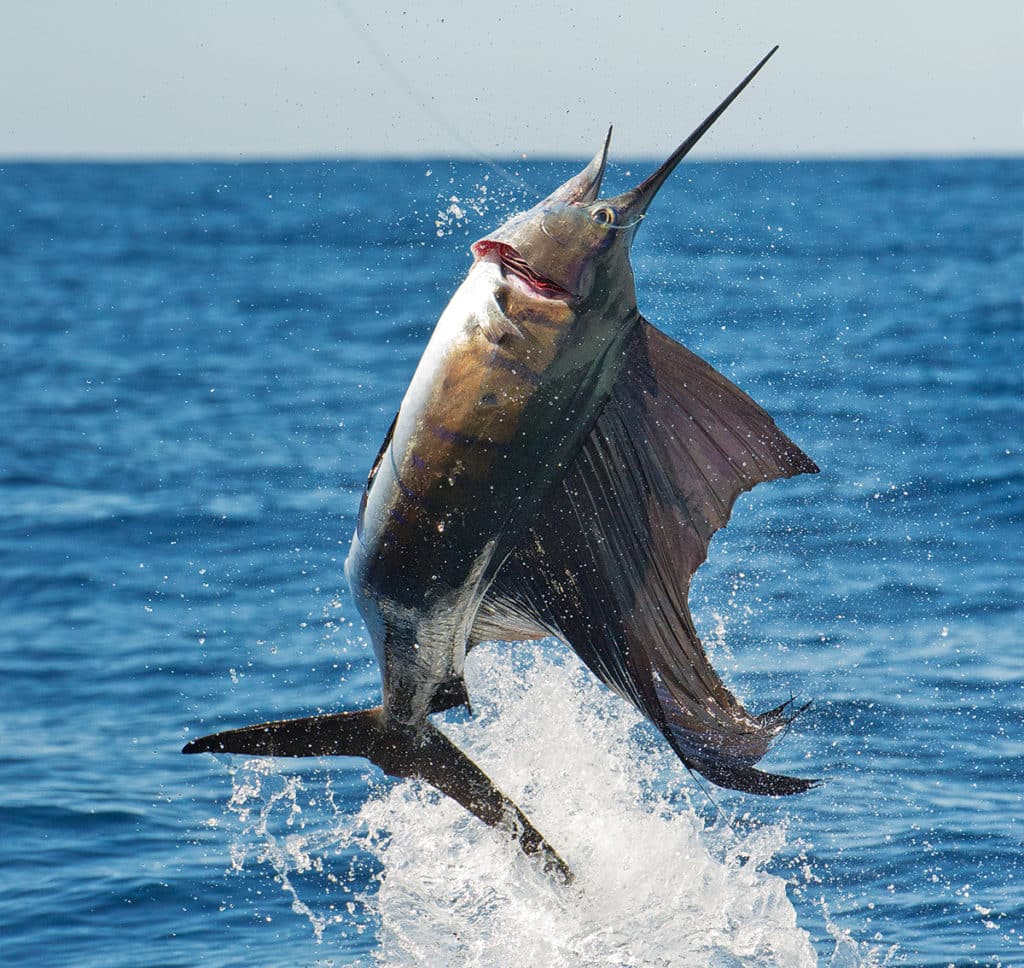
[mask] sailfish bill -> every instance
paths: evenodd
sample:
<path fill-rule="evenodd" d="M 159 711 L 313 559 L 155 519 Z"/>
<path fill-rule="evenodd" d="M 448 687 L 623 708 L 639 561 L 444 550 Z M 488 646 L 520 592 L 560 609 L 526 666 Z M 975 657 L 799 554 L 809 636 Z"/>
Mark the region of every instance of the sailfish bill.
<path fill-rule="evenodd" d="M 687 604 L 691 577 L 705 559 L 712 535 L 727 523 L 738 495 L 760 483 L 819 469 L 757 403 L 711 366 L 643 319 L 637 306 L 629 248 L 651 202 L 670 173 L 774 54 L 774 48 L 650 177 L 620 196 L 600 197 L 609 148 L 608 138 L 589 165 L 529 211 L 514 217 L 472 246 L 473 264 L 437 324 L 368 478 L 345 571 L 368 628 L 382 673 L 383 704 L 375 709 L 255 725 L 194 740 L 183 752 L 229 752 L 271 756 L 360 756 L 396 777 L 419 777 L 492 826 L 510 825 L 525 853 L 540 855 L 547 869 L 567 881 L 570 869 L 518 808 L 428 720 L 429 715 L 470 702 L 463 677 L 465 654 L 479 642 L 557 637 L 569 645 L 599 679 L 641 711 L 659 730 L 684 764 L 719 785 L 757 794 L 786 795 L 808 790 L 816 781 L 772 774 L 755 767 L 797 712 L 787 703 L 759 715 L 750 713 L 722 682 L 704 652 Z"/>

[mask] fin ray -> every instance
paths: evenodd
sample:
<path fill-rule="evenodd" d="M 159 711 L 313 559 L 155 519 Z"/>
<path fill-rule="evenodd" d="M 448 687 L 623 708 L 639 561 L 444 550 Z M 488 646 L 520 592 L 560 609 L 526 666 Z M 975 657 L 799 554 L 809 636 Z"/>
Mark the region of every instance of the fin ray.
<path fill-rule="evenodd" d="M 725 686 L 707 659 L 688 608 L 690 578 L 706 557 L 710 538 L 727 522 L 738 495 L 761 482 L 818 469 L 753 400 L 703 360 L 642 320 L 611 396 L 579 454 L 533 526 L 500 569 L 485 599 L 480 634 L 504 626 L 546 631 L 565 640 L 601 680 L 637 706 L 660 729 L 682 760 L 719 785 L 776 796 L 809 788 L 810 781 L 776 777 L 752 768 L 767 751 L 770 740 L 789 724 L 784 706 L 757 717 L 748 712 Z"/>

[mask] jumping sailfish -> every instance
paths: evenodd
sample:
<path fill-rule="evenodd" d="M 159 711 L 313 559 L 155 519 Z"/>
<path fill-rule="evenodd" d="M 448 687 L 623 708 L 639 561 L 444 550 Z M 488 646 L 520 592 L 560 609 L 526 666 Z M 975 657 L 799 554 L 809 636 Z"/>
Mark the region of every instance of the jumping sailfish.
<path fill-rule="evenodd" d="M 557 638 L 568 644 L 599 679 L 634 705 L 655 725 L 685 765 L 718 785 L 757 794 L 784 795 L 805 791 L 815 782 L 763 772 L 754 767 L 793 715 L 789 704 L 752 715 L 723 684 L 706 657 L 687 606 L 690 581 L 739 494 L 762 482 L 818 469 L 753 400 L 704 361 L 647 322 L 639 313 L 629 255 L 634 236 L 661 184 L 775 52 L 774 48 L 657 170 L 636 187 L 614 197 L 599 198 L 611 133 L 588 166 L 531 209 L 472 245 L 473 265 L 444 310 L 369 474 L 345 571 L 368 628 L 382 675 L 383 703 L 377 708 L 255 725 L 196 739 L 183 752 L 227 752 L 269 756 L 354 756 L 367 758 L 391 776 L 422 778 L 489 824 L 511 827 L 524 852 L 541 855 L 546 868 L 568 880 L 569 869 L 521 811 L 429 720 L 430 715 L 470 702 L 462 674 L 467 651 L 482 641 Z"/>

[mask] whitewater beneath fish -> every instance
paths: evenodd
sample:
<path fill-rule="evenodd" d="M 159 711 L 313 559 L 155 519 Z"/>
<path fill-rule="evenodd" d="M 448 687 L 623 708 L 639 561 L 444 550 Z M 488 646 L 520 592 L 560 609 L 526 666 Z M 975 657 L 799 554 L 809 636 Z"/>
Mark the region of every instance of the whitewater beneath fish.
<path fill-rule="evenodd" d="M 331 779 L 293 773 L 281 761 L 251 760 L 235 771 L 231 809 L 241 825 L 233 847 L 233 867 L 243 869 L 252 858 L 272 866 L 295 911 L 310 919 L 316 939 L 328 948 L 332 939 L 375 930 L 380 943 L 364 963 L 391 966 L 421 964 L 486 966 L 691 965 L 809 966 L 819 964 L 809 933 L 798 924 L 785 879 L 764 869 L 786 844 L 785 825 L 729 826 L 702 800 L 707 822 L 689 800 L 689 782 L 679 765 L 632 708 L 599 685 L 567 650 L 533 644 L 479 647 L 469 658 L 466 669 L 474 716 L 449 716 L 445 730 L 524 810 L 575 871 L 576 882 L 568 889 L 550 878 L 507 837 L 487 827 L 432 789 L 410 781 L 387 786 L 355 814 L 336 803 Z M 868 952 L 828 924 L 835 944 L 831 965 L 877 964 Z M 374 889 L 365 887 L 370 854 L 380 863 Z"/>

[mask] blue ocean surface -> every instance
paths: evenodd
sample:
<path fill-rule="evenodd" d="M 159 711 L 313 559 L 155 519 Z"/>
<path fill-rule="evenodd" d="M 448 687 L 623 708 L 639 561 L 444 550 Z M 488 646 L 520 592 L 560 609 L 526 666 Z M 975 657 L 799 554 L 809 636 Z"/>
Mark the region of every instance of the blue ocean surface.
<path fill-rule="evenodd" d="M 633 248 L 641 312 L 741 385 L 822 468 L 821 474 L 767 484 L 742 497 L 691 589 L 693 612 L 717 669 L 751 709 L 814 700 L 764 765 L 825 782 L 802 797 L 772 801 L 697 785 L 640 718 L 555 643 L 480 647 L 467 661 L 474 715 L 452 710 L 438 720 L 520 804 L 578 873 L 575 887 L 559 888 L 503 838 L 431 791 L 386 779 L 363 760 L 276 761 L 179 754 L 184 741 L 218 728 L 379 703 L 376 663 L 341 573 L 365 476 L 437 317 L 469 264 L 468 244 L 574 172 L 568 163 L 349 162 L 266 164 L 5 164 L 0 167 L 0 711 L 0 962 L 32 966 L 525 965 L 1024 965 L 1024 753 L 1022 359 L 1024 163 L 1019 159 L 685 164 L 659 194 Z M 640 163 L 612 167 L 606 189 L 623 191 L 652 168 Z"/>

